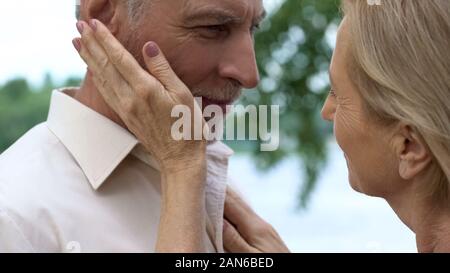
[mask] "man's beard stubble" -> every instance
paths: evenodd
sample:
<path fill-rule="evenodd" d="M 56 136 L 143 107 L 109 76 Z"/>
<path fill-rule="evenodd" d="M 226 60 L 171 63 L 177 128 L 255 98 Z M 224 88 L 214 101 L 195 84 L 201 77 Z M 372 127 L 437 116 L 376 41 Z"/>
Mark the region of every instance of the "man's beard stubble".
<path fill-rule="evenodd" d="M 193 86 L 189 86 L 186 84 L 194 97 L 205 97 L 211 100 L 221 102 L 227 102 L 231 104 L 240 98 L 242 94 L 242 86 L 236 81 L 231 79 L 226 82 L 225 86 L 221 87 L 211 87 Z M 123 44 L 124 46 L 138 62 L 142 69 L 148 72 L 142 53 L 142 49 L 145 43 L 139 46 L 140 43 L 132 42 L 135 41 L 141 41 L 138 31 L 131 31 L 129 35 L 124 39 Z"/>

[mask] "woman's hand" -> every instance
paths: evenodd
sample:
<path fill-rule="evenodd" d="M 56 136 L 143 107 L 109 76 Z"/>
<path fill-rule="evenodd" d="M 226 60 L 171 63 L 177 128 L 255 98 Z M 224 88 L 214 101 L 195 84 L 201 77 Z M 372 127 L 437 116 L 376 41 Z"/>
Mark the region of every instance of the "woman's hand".
<path fill-rule="evenodd" d="M 140 141 L 159 163 L 162 170 L 171 173 L 186 169 L 201 163 L 204 158 L 206 146 L 206 140 L 190 141 L 175 141 L 172 135 L 171 128 L 175 120 L 171 116 L 173 108 L 179 105 L 188 106 L 191 111 L 191 115 L 202 114 L 191 93 L 184 83 L 174 73 L 163 54 L 154 42 L 148 42 L 143 49 L 143 55 L 148 71 L 144 70 L 129 52 L 124 48 L 101 22 L 95 19 L 90 21 L 89 25 L 85 22 L 79 22 L 77 26 L 83 38 L 74 40 L 74 44 L 83 60 L 86 62 L 93 77 L 94 83 L 106 102 L 119 116 L 128 128 Z M 201 116 L 202 124 L 191 122 L 192 126 L 205 126 L 205 121 Z M 197 128 L 191 128 L 193 133 Z"/>
<path fill-rule="evenodd" d="M 88 66 L 95 85 L 107 104 L 116 112 L 128 128 L 154 157 L 160 165 L 162 178 L 162 194 L 161 215 L 156 252 L 204 252 L 203 236 L 206 227 L 205 220 L 205 212 L 206 148 L 206 140 L 191 141 L 183 140 L 178 142 L 172 137 L 171 128 L 174 121 L 171 115 L 173 108 L 178 105 L 188 106 L 191 112 L 191 125 L 196 126 L 206 126 L 203 117 L 193 117 L 197 114 L 201 116 L 201 111 L 185 84 L 176 76 L 157 45 L 150 41 L 143 47 L 143 53 L 148 72 L 143 69 L 129 52 L 124 48 L 101 22 L 97 20 L 91 20 L 89 25 L 85 22 L 79 22 L 77 26 L 83 38 L 73 40 L 74 44 L 80 55 Z M 203 120 L 203 124 L 197 125 L 194 120 Z M 197 128 L 191 128 L 193 133 Z"/>
<path fill-rule="evenodd" d="M 232 190 L 228 188 L 225 206 L 224 233 L 223 231 L 224 248 L 229 252 L 236 253 L 288 253 L 289 250 L 273 227 L 261 218 Z"/>

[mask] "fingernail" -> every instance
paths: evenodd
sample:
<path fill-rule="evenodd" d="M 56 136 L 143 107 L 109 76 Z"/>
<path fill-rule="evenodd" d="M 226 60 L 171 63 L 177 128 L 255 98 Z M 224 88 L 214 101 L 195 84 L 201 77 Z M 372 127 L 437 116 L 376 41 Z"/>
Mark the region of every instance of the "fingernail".
<path fill-rule="evenodd" d="M 79 52 L 81 51 L 81 42 L 77 37 L 75 40 L 74 38 L 72 42 L 76 50 Z"/>
<path fill-rule="evenodd" d="M 80 34 L 84 33 L 83 32 L 84 26 L 82 22 L 80 21 L 78 22 L 77 22 L 76 26 Z"/>
<path fill-rule="evenodd" d="M 158 56 L 159 54 L 159 49 L 157 45 L 153 42 L 149 42 L 146 46 L 146 48 L 145 50 L 147 55 L 152 58 Z"/>
<path fill-rule="evenodd" d="M 90 26 L 93 30 L 94 31 L 98 30 L 97 29 L 97 24 L 95 19 L 91 19 L 90 22 Z"/>

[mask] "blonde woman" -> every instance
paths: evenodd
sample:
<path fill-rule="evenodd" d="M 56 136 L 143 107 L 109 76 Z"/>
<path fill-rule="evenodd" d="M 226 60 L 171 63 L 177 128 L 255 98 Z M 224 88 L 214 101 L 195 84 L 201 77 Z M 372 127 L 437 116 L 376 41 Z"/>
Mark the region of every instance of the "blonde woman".
<path fill-rule="evenodd" d="M 415 1 L 397 0 L 384 1 L 379 5 L 371 5 L 361 0 L 343 0 L 344 18 L 339 29 L 336 46 L 330 69 L 332 88 L 322 111 L 323 118 L 334 123 L 335 136 L 347 159 L 350 184 L 355 190 L 365 194 L 385 198 L 399 218 L 416 234 L 418 252 L 450 252 L 450 56 L 449 52 L 450 32 L 450 0 Z M 176 142 L 168 138 L 157 138 L 161 143 L 155 144 L 155 140 L 146 138 L 152 131 L 148 127 L 161 128 L 170 121 L 151 116 L 148 104 L 168 112 L 173 105 L 190 100 L 190 92 L 177 78 L 154 43 L 149 43 L 145 46 L 153 53 L 145 56 L 148 69 L 151 74 L 140 86 L 146 86 L 149 93 L 161 92 L 154 87 L 164 87 L 168 96 L 152 96 L 149 102 L 135 104 L 144 115 L 137 116 L 121 110 L 124 103 L 120 96 L 113 96 L 104 90 L 100 90 L 103 95 L 147 148 L 162 165 L 180 166 L 179 174 L 162 182 L 168 185 L 164 194 L 169 203 L 163 208 L 158 251 L 183 251 L 175 239 L 183 236 L 170 226 L 179 222 L 185 224 L 190 221 L 197 224 L 200 220 L 189 217 L 176 218 L 184 214 L 194 215 L 201 206 L 196 199 L 203 196 L 201 184 L 183 176 L 182 166 L 189 161 L 178 153 L 169 154 L 157 147 L 175 146 L 178 151 L 186 151 L 197 156 L 198 160 L 189 164 L 191 170 L 198 170 L 196 179 L 201 179 L 206 167 L 202 159 L 205 142 Z M 273 228 L 256 215 L 237 195 L 230 191 L 225 206 L 224 239 L 225 248 L 231 252 L 288 252 L 287 248 Z M 90 66 L 93 74 L 102 80 L 108 77 L 104 72 L 95 69 L 96 56 L 91 56 L 81 47 L 81 55 Z M 184 236 L 185 249 L 198 249 L 201 239 L 195 236 Z M 177 187 L 192 191 L 182 204 L 176 202 Z M 97 42 L 104 46 L 116 42 L 110 35 L 108 39 L 101 39 Z M 92 44 L 96 38 L 83 36 L 82 44 Z M 101 26 L 95 36 L 104 34 L 108 31 Z M 182 186 L 193 182 L 196 187 Z"/>

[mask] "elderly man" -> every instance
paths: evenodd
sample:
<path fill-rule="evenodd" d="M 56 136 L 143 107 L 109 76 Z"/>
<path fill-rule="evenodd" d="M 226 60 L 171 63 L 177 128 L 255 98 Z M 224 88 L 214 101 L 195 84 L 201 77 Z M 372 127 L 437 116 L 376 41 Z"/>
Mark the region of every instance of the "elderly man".
<path fill-rule="evenodd" d="M 154 252 L 157 239 L 161 205 L 161 177 L 158 164 L 146 151 L 134 135 L 130 133 L 121 119 L 105 102 L 93 83 L 92 75 L 88 73 L 82 86 L 53 91 L 48 120 L 31 130 L 0 156 L 0 252 L 59 252 L 70 251 L 93 252 Z M 221 106 L 230 104 L 238 98 L 242 88 L 254 88 L 258 82 L 258 74 L 253 46 L 253 32 L 264 16 L 261 0 L 128 0 L 81 0 L 77 14 L 81 20 L 87 21 L 92 18 L 100 20 L 137 60 L 141 66 L 145 67 L 141 51 L 145 43 L 150 40 L 157 42 L 176 73 L 196 97 L 203 97 L 203 106 L 214 104 Z M 207 147 L 206 202 L 205 206 L 206 224 L 201 223 L 206 250 L 210 252 L 223 252 L 222 234 L 224 202 L 227 178 L 227 161 L 232 151 L 219 141 Z"/>

